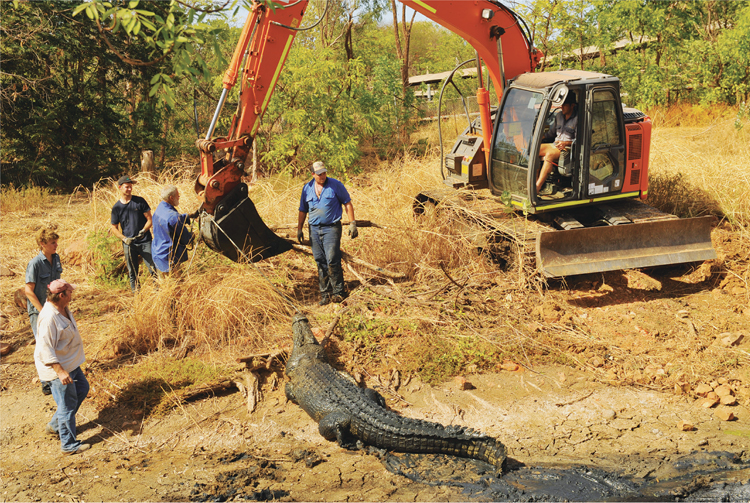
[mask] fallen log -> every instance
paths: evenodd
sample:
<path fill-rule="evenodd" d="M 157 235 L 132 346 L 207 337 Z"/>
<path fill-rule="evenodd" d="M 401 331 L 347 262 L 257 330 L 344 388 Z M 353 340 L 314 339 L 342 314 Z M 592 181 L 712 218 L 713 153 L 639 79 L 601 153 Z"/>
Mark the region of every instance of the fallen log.
<path fill-rule="evenodd" d="M 397 273 L 369 263 L 361 259 L 357 258 L 342 250 L 342 260 L 359 265 L 377 273 L 392 279 L 405 279 L 406 275 L 401 273 Z M 310 255 L 312 255 L 311 247 L 295 243 L 291 243 L 294 250 Z"/>
<path fill-rule="evenodd" d="M 355 220 L 357 224 L 357 227 L 368 228 L 372 227 L 373 228 L 385 229 L 385 228 L 371 221 L 367 220 Z M 291 229 L 297 229 L 298 224 L 294 223 L 295 224 L 283 224 L 276 226 L 268 226 L 273 231 Z M 350 223 L 342 221 L 342 226 L 346 226 Z"/>

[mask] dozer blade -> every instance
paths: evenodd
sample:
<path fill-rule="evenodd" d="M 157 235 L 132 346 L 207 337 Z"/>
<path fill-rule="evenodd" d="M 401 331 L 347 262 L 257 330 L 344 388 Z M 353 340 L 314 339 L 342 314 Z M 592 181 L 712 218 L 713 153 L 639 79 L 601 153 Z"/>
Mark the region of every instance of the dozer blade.
<path fill-rule="evenodd" d="M 716 258 L 716 253 L 712 246 L 710 233 L 713 216 L 685 219 L 673 219 L 611 226 L 544 232 L 539 235 L 536 246 L 537 263 L 545 277 L 561 277 L 582 274 L 702 261 Z"/>
<path fill-rule="evenodd" d="M 241 183 L 226 196 L 217 206 L 213 216 L 203 213 L 201 220 L 201 236 L 211 249 L 220 253 L 234 261 L 249 260 L 254 262 L 277 255 L 292 249 L 292 244 L 271 231 L 262 220 L 253 203 L 248 196 L 247 184 Z"/>

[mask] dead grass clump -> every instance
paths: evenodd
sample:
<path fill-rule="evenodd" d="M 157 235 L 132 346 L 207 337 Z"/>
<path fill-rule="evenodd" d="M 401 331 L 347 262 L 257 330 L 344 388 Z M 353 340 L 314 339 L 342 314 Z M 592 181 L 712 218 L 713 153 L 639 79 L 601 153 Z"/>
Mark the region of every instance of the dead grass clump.
<path fill-rule="evenodd" d="M 648 200 L 649 204 L 665 212 L 673 214 L 682 218 L 686 218 L 709 215 L 723 216 L 719 203 L 704 189 L 688 182 L 684 173 L 674 173 L 658 172 L 649 177 L 649 195 Z"/>
<path fill-rule="evenodd" d="M 0 203 L 2 212 L 5 213 L 23 211 L 29 211 L 33 209 L 39 208 L 50 202 L 51 196 L 51 190 L 47 188 L 34 186 L 16 188 L 11 184 L 0 189 Z"/>
<path fill-rule="evenodd" d="M 151 284 L 146 284 L 135 297 L 125 316 L 118 321 L 119 326 L 115 332 L 121 335 L 114 341 L 116 352 L 143 354 L 157 350 L 177 348 L 182 353 L 192 348 L 207 349 L 239 345 L 249 352 L 275 345 L 277 341 L 269 338 L 266 328 L 282 320 L 287 321 L 294 311 L 286 301 L 259 275 L 249 267 L 239 265 L 210 270 L 203 273 L 188 274 L 180 280 L 167 278 Z"/>
<path fill-rule="evenodd" d="M 750 132 L 747 128 L 735 129 L 733 119 L 724 119 L 704 128 L 655 128 L 652 140 L 649 174 L 649 202 L 661 208 L 674 208 L 679 212 L 693 214 L 716 214 L 727 218 L 732 225 L 746 227 L 750 224 L 750 200 L 747 196 L 750 192 L 750 171 L 746 170 L 745 150 L 750 141 Z"/>

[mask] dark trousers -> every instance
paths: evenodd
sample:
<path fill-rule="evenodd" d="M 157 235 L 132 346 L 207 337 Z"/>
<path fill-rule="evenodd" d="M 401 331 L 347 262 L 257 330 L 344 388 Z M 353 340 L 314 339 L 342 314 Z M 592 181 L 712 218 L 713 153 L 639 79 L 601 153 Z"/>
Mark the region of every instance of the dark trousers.
<path fill-rule="evenodd" d="M 153 261 L 151 250 L 151 240 L 143 243 L 132 243 L 129 245 L 123 244 L 124 257 L 127 265 L 130 285 L 132 291 L 136 291 L 140 286 L 138 278 L 139 268 L 139 257 L 143 257 L 148 270 L 153 277 L 156 277 L 156 267 Z"/>
<path fill-rule="evenodd" d="M 333 225 L 325 226 L 310 225 L 309 230 L 313 255 L 318 267 L 319 281 L 319 289 L 323 298 L 332 295 L 344 295 L 344 281 L 341 260 L 341 252 L 340 245 L 342 233 L 342 227 L 340 222 Z"/>

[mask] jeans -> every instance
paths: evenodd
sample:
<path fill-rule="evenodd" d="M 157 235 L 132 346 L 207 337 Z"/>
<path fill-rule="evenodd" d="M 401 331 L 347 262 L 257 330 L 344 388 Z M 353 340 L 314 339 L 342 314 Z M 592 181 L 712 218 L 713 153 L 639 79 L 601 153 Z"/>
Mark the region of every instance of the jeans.
<path fill-rule="evenodd" d="M 58 433 L 61 441 L 61 449 L 65 452 L 74 452 L 81 446 L 81 442 L 76 439 L 76 413 L 89 392 L 89 383 L 79 367 L 69 373 L 73 383 L 64 386 L 58 377 L 50 382 L 53 397 L 57 405 L 57 410 L 48 424 L 51 430 Z"/>
<path fill-rule="evenodd" d="M 145 263 L 152 277 L 156 278 L 156 267 L 153 260 L 151 250 L 151 240 L 143 243 L 132 243 L 129 245 L 123 244 L 124 257 L 127 265 L 131 290 L 136 291 L 140 286 L 138 278 L 139 270 L 139 257 L 143 257 Z"/>
<path fill-rule="evenodd" d="M 30 323 L 35 340 L 37 340 L 37 333 L 38 319 L 39 313 L 32 313 L 34 314 L 29 314 Z"/>
<path fill-rule="evenodd" d="M 319 281 L 319 286 L 322 298 L 326 298 L 329 295 L 339 295 L 344 296 L 344 281 L 341 260 L 341 252 L 340 245 L 342 233 L 342 227 L 340 221 L 339 223 L 329 226 L 322 226 L 310 225 L 309 230 L 313 255 L 318 267 Z"/>

